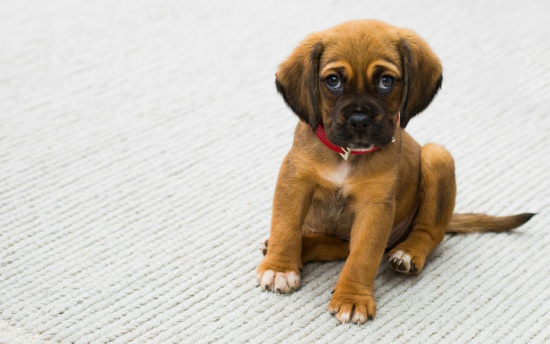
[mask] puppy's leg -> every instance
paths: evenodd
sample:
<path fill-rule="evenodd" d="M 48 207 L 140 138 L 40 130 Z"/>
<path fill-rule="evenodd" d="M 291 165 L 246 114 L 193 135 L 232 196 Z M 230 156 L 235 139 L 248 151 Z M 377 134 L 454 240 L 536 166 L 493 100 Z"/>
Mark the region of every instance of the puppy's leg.
<path fill-rule="evenodd" d="M 304 234 L 302 238 L 302 252 L 301 259 L 303 264 L 310 262 L 319 262 L 344 260 L 349 256 L 349 242 L 341 239 L 337 237 L 320 234 Z M 266 255 L 269 248 L 269 240 L 266 240 L 262 245 L 261 249 L 263 254 Z"/>
<path fill-rule="evenodd" d="M 263 290 L 270 290 L 282 293 L 291 292 L 299 287 L 300 279 L 299 271 L 302 266 L 301 258 L 302 248 L 302 226 L 310 205 L 313 187 L 307 183 L 306 178 L 302 179 L 296 178 L 296 169 L 287 155 L 281 168 L 274 196 L 269 246 L 264 259 L 257 270 L 257 280 Z"/>
<path fill-rule="evenodd" d="M 445 231 L 451 219 L 455 203 L 456 187 L 453 158 L 446 149 L 435 144 L 426 144 L 421 151 L 421 184 L 420 205 L 418 213 L 413 223 L 413 228 L 406 240 L 391 250 L 387 256 L 390 267 L 397 271 L 409 274 L 415 274 L 420 272 L 424 266 L 426 258 L 443 238 Z"/>
<path fill-rule="evenodd" d="M 373 291 L 376 274 L 391 230 L 395 208 L 394 202 L 390 201 L 370 203 L 363 200 L 357 203 L 362 207 L 356 211 L 356 217 L 352 228 L 350 240 L 350 252 L 334 290 L 329 306 L 329 310 L 341 323 L 352 322 L 359 324 L 364 322 L 368 319 L 374 318 L 376 311 L 376 305 L 373 295 Z"/>

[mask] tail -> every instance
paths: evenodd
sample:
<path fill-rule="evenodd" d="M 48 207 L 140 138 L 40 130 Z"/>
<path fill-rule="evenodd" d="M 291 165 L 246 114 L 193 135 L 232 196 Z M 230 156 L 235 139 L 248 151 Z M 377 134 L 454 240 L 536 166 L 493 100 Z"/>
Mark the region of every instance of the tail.
<path fill-rule="evenodd" d="M 461 233 L 482 232 L 486 232 L 490 231 L 495 232 L 503 232 L 520 226 L 527 222 L 536 214 L 534 213 L 525 213 L 521 214 L 508 216 L 494 216 L 483 214 L 453 214 L 449 225 L 445 232 L 450 233 Z"/>

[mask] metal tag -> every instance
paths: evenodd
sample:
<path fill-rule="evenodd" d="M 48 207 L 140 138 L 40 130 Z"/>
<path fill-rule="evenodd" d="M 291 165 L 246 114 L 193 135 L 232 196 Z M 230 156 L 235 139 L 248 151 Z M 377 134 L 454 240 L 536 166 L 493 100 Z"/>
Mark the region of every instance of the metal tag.
<path fill-rule="evenodd" d="M 341 149 L 345 152 L 343 153 L 339 153 L 345 161 L 347 161 L 351 152 L 351 150 L 344 148 L 346 147 L 341 147 Z"/>

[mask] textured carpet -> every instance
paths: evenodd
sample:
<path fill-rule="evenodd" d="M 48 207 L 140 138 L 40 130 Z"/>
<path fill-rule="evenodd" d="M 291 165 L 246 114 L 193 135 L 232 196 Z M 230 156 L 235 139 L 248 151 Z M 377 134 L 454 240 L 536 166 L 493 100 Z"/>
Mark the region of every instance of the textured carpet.
<path fill-rule="evenodd" d="M 189 343 L 294 343 L 371 342 L 394 343 L 537 343 L 550 341 L 550 235 L 548 231 L 550 204 L 550 115 L 550 78 L 549 1 L 428 2 L 388 1 L 286 1 L 24 1 L 3 1 L 0 15 L 0 343 L 84 342 Z M 455 156 L 459 189 L 456 210 L 503 214 L 540 212 L 532 221 L 512 233 L 446 236 L 418 277 L 403 277 L 381 266 L 374 288 L 379 310 L 376 319 L 361 326 L 339 325 L 326 308 L 343 262 L 306 265 L 301 289 L 288 297 L 260 291 L 255 282 L 255 270 L 261 259 L 258 244 L 268 236 L 272 198 L 279 166 L 292 141 L 292 132 L 297 121 L 276 93 L 273 76 L 279 64 L 306 34 L 355 18 L 375 18 L 415 30 L 429 42 L 444 64 L 444 87 L 428 110 L 409 124 L 408 131 L 421 143 L 432 141 L 445 145 Z"/>

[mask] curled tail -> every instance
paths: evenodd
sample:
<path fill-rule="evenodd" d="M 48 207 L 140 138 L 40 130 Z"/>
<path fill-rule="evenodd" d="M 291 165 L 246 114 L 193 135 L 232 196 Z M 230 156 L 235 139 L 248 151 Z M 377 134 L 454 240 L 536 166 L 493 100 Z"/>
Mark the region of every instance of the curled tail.
<path fill-rule="evenodd" d="M 507 216 L 494 216 L 483 214 L 453 214 L 452 218 L 448 227 L 446 230 L 447 233 L 461 233 L 482 232 L 486 232 L 490 231 L 495 232 L 503 232 L 520 226 L 527 222 L 536 214 L 532 213 L 524 213 L 522 214 Z"/>

